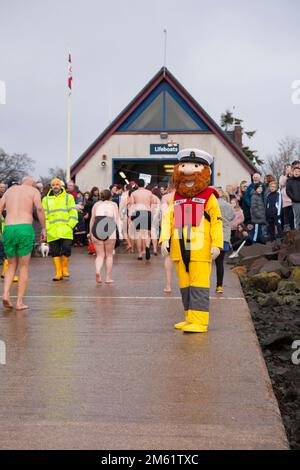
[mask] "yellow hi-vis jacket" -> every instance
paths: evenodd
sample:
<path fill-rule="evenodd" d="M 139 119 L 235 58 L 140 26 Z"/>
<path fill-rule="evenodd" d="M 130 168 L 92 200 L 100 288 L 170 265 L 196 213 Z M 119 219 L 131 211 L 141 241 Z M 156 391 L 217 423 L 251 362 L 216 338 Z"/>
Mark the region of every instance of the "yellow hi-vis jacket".
<path fill-rule="evenodd" d="M 223 235 L 222 218 L 221 213 L 217 199 L 214 194 L 211 194 L 206 203 L 205 211 L 209 217 L 202 216 L 199 226 L 192 226 L 190 236 L 190 261 L 200 261 L 211 262 L 211 247 L 216 246 L 223 250 Z M 159 243 L 170 240 L 170 256 L 175 261 L 180 261 L 182 258 L 180 246 L 180 236 L 179 229 L 174 227 L 174 198 L 170 204 L 165 213 L 162 221 L 161 232 Z M 187 239 L 188 231 L 187 226 L 184 226 L 182 230 L 186 249 L 187 247 Z"/>
<path fill-rule="evenodd" d="M 78 214 L 75 203 L 74 198 L 71 194 L 66 193 L 66 191 L 63 187 L 62 190 L 56 197 L 51 189 L 43 199 L 42 202 L 45 212 L 47 237 L 47 242 L 51 242 L 60 239 L 73 239 L 73 230 L 78 222 Z"/>

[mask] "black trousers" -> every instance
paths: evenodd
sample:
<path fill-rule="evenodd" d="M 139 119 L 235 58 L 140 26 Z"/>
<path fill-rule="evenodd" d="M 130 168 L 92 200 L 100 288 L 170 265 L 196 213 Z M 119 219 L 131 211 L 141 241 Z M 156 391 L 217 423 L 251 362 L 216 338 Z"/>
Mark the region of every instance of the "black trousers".
<path fill-rule="evenodd" d="M 284 224 L 285 226 L 289 226 L 292 231 L 294 228 L 294 217 L 293 210 L 292 206 L 288 206 L 283 208 L 283 216 Z"/>
<path fill-rule="evenodd" d="M 267 226 L 270 237 L 272 241 L 275 241 L 276 239 L 275 230 L 275 226 L 276 226 L 278 234 L 281 240 L 285 239 L 284 238 L 284 236 L 282 228 L 277 216 L 275 216 L 267 219 Z"/>
<path fill-rule="evenodd" d="M 224 263 L 225 253 L 227 253 L 223 250 L 221 250 L 220 254 L 215 260 L 216 269 L 217 283 L 217 287 L 219 287 L 223 286 L 224 270 Z"/>
<path fill-rule="evenodd" d="M 70 239 L 59 239 L 49 243 L 50 253 L 52 257 L 56 257 L 63 256 L 70 257 L 71 255 L 72 240 Z"/>

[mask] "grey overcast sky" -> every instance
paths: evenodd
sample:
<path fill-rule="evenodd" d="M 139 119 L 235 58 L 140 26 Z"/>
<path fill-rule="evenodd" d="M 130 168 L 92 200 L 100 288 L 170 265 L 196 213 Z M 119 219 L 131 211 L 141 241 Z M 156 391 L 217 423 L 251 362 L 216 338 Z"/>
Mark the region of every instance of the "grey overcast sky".
<path fill-rule="evenodd" d="M 163 28 L 168 30 L 167 67 L 214 119 L 218 122 L 223 111 L 234 106 L 236 115 L 243 119 L 246 130 L 257 130 L 257 135 L 249 143 L 264 158 L 277 149 L 278 141 L 288 135 L 300 137 L 300 106 L 292 103 L 292 82 L 300 79 L 300 0 L 294 0 L 183 0 L 0 0 L 0 79 L 6 83 L 6 105 L 0 105 L 0 147 L 10 153 L 25 152 L 36 161 L 36 175 L 46 175 L 49 167 L 58 166 L 65 167 L 66 155 L 66 133 L 67 53 L 70 46 L 73 63 L 72 130 L 72 162 L 76 160 L 109 123 L 144 86 L 163 65 Z"/>

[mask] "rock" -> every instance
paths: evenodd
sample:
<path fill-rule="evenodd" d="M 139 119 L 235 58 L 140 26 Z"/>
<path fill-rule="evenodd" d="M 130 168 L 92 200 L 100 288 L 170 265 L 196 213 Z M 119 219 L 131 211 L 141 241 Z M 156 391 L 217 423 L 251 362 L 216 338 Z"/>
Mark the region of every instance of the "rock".
<path fill-rule="evenodd" d="M 278 284 L 281 278 L 280 277 L 277 273 L 273 272 L 267 273 L 263 272 L 265 273 L 259 273 L 255 275 L 250 278 L 250 281 L 253 287 L 266 293 L 274 291 L 278 290 L 277 289 Z"/>
<path fill-rule="evenodd" d="M 298 284 L 296 282 L 289 280 L 280 280 L 280 282 L 278 284 L 278 295 L 286 295 L 298 293 L 300 292 L 300 288 Z"/>
<path fill-rule="evenodd" d="M 227 257 L 225 261 L 227 263 L 225 264 L 232 265 L 238 265 L 239 263 L 239 257 L 233 258 L 231 258 Z"/>
<path fill-rule="evenodd" d="M 239 264 L 247 267 L 248 270 L 256 260 L 261 259 L 261 255 L 258 254 L 258 255 L 251 256 L 242 258 L 241 257 L 240 262 Z"/>
<path fill-rule="evenodd" d="M 287 295 L 283 297 L 283 303 L 291 307 L 297 307 L 298 303 L 298 300 L 296 295 L 294 294 L 290 294 L 292 295 Z"/>
<path fill-rule="evenodd" d="M 287 258 L 288 264 L 291 266 L 300 266 L 300 252 L 298 253 L 294 253 L 296 252 L 289 254 Z"/>
<path fill-rule="evenodd" d="M 283 245 L 282 245 L 280 249 L 278 254 L 278 258 L 277 258 L 280 263 L 282 263 L 287 257 L 289 253 L 289 247 L 285 244 Z"/>
<path fill-rule="evenodd" d="M 258 256 L 263 256 L 267 253 L 268 254 L 272 253 L 272 244 L 268 243 L 269 244 L 264 245 L 258 243 L 248 246 L 244 246 L 239 253 L 239 254 L 242 259 L 250 257 L 254 257 L 255 260 Z"/>
<path fill-rule="evenodd" d="M 291 272 L 291 275 L 290 280 L 294 282 L 300 286 L 300 267 L 298 268 L 293 268 Z"/>
<path fill-rule="evenodd" d="M 265 257 L 259 257 L 253 261 L 249 267 L 248 274 L 250 276 L 252 276 L 259 273 L 262 266 L 263 266 L 266 264 L 267 260 Z"/>
<path fill-rule="evenodd" d="M 272 308 L 280 306 L 284 304 L 284 300 L 286 300 L 282 297 L 279 297 L 276 292 L 272 293 L 264 294 L 260 293 L 256 295 L 254 293 L 253 298 L 255 299 L 259 306 L 264 307 L 262 308 L 272 307 Z"/>
<path fill-rule="evenodd" d="M 245 278 L 247 274 L 247 270 L 245 266 L 236 266 L 236 267 L 232 269 L 232 272 L 238 275 L 239 279 L 243 278 L 243 279 Z"/>
<path fill-rule="evenodd" d="M 273 260 L 267 262 L 263 264 L 259 270 L 260 273 L 265 272 L 273 272 L 277 273 L 280 277 L 287 278 L 288 278 L 290 274 L 290 270 L 289 269 L 284 267 L 279 261 L 275 261 Z M 251 268 L 252 270 L 253 266 L 253 264 Z"/>
<path fill-rule="evenodd" d="M 290 334 L 278 333 L 276 333 L 266 337 L 262 342 L 262 346 L 271 350 L 279 350 L 285 348 L 286 346 L 290 347 L 293 341 L 293 336 Z"/>
<path fill-rule="evenodd" d="M 295 239 L 295 243 L 294 244 L 295 250 L 296 252 L 300 252 L 300 237 L 297 239 Z"/>

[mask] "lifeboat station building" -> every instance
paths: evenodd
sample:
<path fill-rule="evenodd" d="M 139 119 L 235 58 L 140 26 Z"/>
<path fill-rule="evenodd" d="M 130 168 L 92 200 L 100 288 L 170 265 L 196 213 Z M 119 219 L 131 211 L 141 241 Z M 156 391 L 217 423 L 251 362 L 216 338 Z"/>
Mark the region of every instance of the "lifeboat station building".
<path fill-rule="evenodd" d="M 104 189 L 115 183 L 125 183 L 135 181 L 139 178 L 145 179 L 146 183 L 156 184 L 170 181 L 174 166 L 177 162 L 176 155 L 182 148 L 193 147 L 203 149 L 211 154 L 215 158 L 212 167 L 212 184 L 216 186 L 225 186 L 229 184 L 238 184 L 243 180 L 249 180 L 251 174 L 256 171 L 255 166 L 247 158 L 241 148 L 241 137 L 240 145 L 221 129 L 217 124 L 169 71 L 164 66 L 141 91 L 89 147 L 71 167 L 71 176 L 82 191 L 90 190 L 94 186 Z"/>

